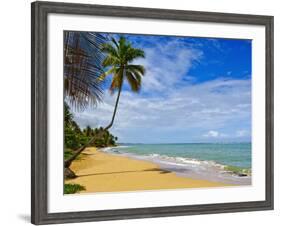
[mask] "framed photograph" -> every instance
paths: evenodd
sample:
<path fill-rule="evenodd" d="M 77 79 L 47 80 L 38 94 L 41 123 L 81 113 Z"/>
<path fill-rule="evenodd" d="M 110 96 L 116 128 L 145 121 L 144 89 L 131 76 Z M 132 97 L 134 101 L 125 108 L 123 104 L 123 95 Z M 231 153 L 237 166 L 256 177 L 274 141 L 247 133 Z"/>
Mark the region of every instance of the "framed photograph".
<path fill-rule="evenodd" d="M 47 2 L 33 2 L 32 7 L 32 220 L 32 224 L 46 224 L 126 219 L 246 211 L 273 210 L 273 16 L 267 16 L 174 10 Z"/>

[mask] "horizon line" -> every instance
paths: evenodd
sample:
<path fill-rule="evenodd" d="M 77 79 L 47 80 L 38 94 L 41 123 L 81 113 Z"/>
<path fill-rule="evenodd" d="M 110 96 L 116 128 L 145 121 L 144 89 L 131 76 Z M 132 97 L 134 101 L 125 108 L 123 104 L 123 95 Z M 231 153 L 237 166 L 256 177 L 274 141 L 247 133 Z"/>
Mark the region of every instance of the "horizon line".
<path fill-rule="evenodd" d="M 122 142 L 118 143 L 117 141 L 117 144 L 231 144 L 248 143 L 252 143 L 252 141 L 232 141 L 230 142 L 178 142 L 170 143 L 172 142 L 164 143 L 154 143 L 148 142 L 150 143 L 138 142 Z"/>

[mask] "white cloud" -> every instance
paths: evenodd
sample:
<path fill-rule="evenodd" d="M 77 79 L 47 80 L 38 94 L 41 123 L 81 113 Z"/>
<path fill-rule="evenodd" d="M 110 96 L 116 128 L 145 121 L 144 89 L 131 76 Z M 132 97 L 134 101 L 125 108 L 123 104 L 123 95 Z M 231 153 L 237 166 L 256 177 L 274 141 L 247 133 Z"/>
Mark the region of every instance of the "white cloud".
<path fill-rule="evenodd" d="M 227 137 L 226 134 L 234 134 L 228 137 L 241 137 L 245 132 L 241 131 L 234 133 L 239 130 L 239 126 L 243 125 L 250 128 L 251 116 L 251 106 L 250 81 L 244 80 L 216 80 L 207 82 L 193 85 L 191 84 L 183 88 L 165 92 L 163 96 L 151 97 L 147 97 L 127 91 L 122 92 L 113 128 L 113 132 L 120 137 L 127 137 L 131 134 L 139 138 L 146 135 L 154 133 L 157 137 L 161 133 L 170 133 L 174 132 L 176 134 L 181 132 L 184 139 L 184 133 L 188 137 L 195 136 L 198 130 L 198 137 L 205 133 L 204 131 L 224 131 L 218 134 L 217 138 Z M 107 92 L 104 97 L 104 103 L 100 104 L 97 109 L 89 109 L 83 112 L 75 114 L 75 118 L 82 127 L 89 125 L 94 127 L 99 126 L 106 126 L 110 121 L 113 112 L 116 95 L 112 96 Z M 214 138 L 217 133 L 213 133 Z M 224 91 L 220 92 L 220 88 Z"/>
<path fill-rule="evenodd" d="M 217 131 L 211 130 L 206 133 L 202 135 L 204 136 L 202 137 L 213 138 L 223 138 L 228 137 L 228 135 Z"/>
<path fill-rule="evenodd" d="M 236 136 L 239 137 L 245 137 L 250 135 L 248 134 L 250 134 L 248 130 L 239 130 L 237 131 L 236 132 Z"/>
<path fill-rule="evenodd" d="M 220 135 L 218 131 L 211 130 L 209 131 L 205 134 L 202 136 L 207 137 L 218 137 Z"/>
<path fill-rule="evenodd" d="M 192 48 L 186 48 L 185 44 L 180 40 L 176 40 L 165 43 L 160 42 L 152 48 L 143 48 L 145 52 L 146 56 L 144 59 L 138 59 L 133 63 L 144 65 L 146 69 L 146 74 L 143 80 L 143 92 L 161 92 L 165 90 L 171 89 L 177 82 L 182 81 L 183 75 L 186 80 L 193 79 L 191 76 L 186 76 L 186 74 L 195 63 L 200 60 L 203 54 L 202 51 Z"/>
<path fill-rule="evenodd" d="M 183 48 L 183 43 L 180 41 L 174 41 L 164 44 L 160 42 L 153 47 L 145 49 L 146 55 L 146 59 L 141 59 L 136 62 L 145 66 L 147 72 L 143 79 L 143 87 L 141 93 L 137 94 L 127 91 L 126 87 L 122 92 L 114 124 L 111 131 L 118 136 L 121 142 L 137 142 L 156 141 L 159 137 L 159 142 L 184 141 L 192 141 L 208 137 L 225 139 L 250 137 L 250 133 L 243 133 L 240 126 L 243 125 L 243 130 L 251 127 L 251 80 L 246 80 L 226 79 L 222 78 L 201 83 L 194 83 L 193 77 L 187 75 L 192 66 L 198 62 L 202 56 L 202 52 L 192 48 Z M 82 127 L 89 125 L 93 127 L 101 126 L 105 126 L 110 122 L 114 108 L 116 93 L 113 97 L 107 91 L 103 97 L 104 102 L 98 105 L 97 109 L 87 109 L 85 112 L 75 113 L 75 118 Z M 184 76 L 185 82 L 184 86 L 177 86 L 179 81 L 183 80 Z M 173 52 L 169 52 L 172 48 Z"/>

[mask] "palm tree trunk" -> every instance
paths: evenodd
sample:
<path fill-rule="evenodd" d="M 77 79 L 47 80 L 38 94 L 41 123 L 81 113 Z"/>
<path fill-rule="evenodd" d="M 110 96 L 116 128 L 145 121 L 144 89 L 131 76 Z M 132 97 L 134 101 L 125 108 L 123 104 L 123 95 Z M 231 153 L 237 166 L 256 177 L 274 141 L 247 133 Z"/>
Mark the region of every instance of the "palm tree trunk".
<path fill-rule="evenodd" d="M 64 161 L 64 166 L 65 168 L 69 168 L 70 164 L 71 166 L 72 161 L 74 161 L 76 159 L 78 155 L 80 155 L 83 150 L 92 142 L 93 142 L 94 138 L 95 137 L 91 138 L 89 142 L 88 142 L 84 145 L 76 150 L 74 154 L 68 159 Z"/>
<path fill-rule="evenodd" d="M 75 173 L 69 168 L 64 168 L 64 178 L 67 179 L 73 179 L 77 177 Z"/>
<path fill-rule="evenodd" d="M 105 127 L 105 130 L 107 130 L 111 128 L 113 124 L 117 110 L 118 105 L 120 96 L 122 90 L 123 80 L 125 77 L 125 75 L 126 71 L 124 67 L 123 71 L 123 75 L 121 80 L 121 84 L 119 88 L 116 101 L 114 110 L 113 115 L 111 121 L 109 125 Z"/>
<path fill-rule="evenodd" d="M 77 149 L 71 157 L 64 161 L 64 174 L 65 178 L 69 178 L 69 179 L 77 177 L 73 171 L 69 168 L 72 162 L 84 151 L 86 147 L 94 141 L 94 139 L 96 139 L 103 135 L 103 131 L 98 134 L 90 139 L 86 144 L 81 147 Z"/>

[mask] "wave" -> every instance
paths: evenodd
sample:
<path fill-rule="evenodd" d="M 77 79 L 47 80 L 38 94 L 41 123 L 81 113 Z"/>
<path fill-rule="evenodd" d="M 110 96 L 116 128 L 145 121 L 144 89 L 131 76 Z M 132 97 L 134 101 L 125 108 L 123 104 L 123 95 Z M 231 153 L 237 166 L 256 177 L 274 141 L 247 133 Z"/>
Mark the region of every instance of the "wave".
<path fill-rule="evenodd" d="M 178 164 L 182 165 L 186 165 L 193 166 L 191 165 L 198 166 L 213 166 L 217 167 L 222 168 L 225 166 L 221 164 L 219 164 L 213 161 L 201 160 L 196 159 L 192 158 L 182 157 L 173 157 L 165 155 L 155 154 L 151 154 L 146 156 L 149 158 L 156 159 L 157 159 L 161 161 L 178 165 Z"/>
<path fill-rule="evenodd" d="M 116 147 L 110 147 L 100 148 L 99 150 L 103 152 L 114 153 L 119 153 L 120 154 L 124 152 L 119 150 L 121 148 L 126 148 L 129 146 L 118 146 Z"/>
<path fill-rule="evenodd" d="M 226 165 L 209 160 L 201 160 L 192 158 L 182 157 L 174 157 L 161 154 L 154 154 L 156 153 L 145 155 L 128 152 L 126 152 L 126 148 L 130 147 L 128 146 L 119 146 L 115 147 L 110 147 L 102 148 L 101 151 L 113 154 L 116 154 L 125 156 L 141 160 L 145 160 L 150 161 L 161 164 L 168 165 L 173 165 L 178 167 L 191 168 L 198 170 L 213 170 L 217 171 L 221 173 L 228 173 L 232 174 L 236 176 L 249 176 L 251 175 L 251 171 L 252 170 L 243 168 Z"/>
<path fill-rule="evenodd" d="M 251 169 L 238 167 L 234 166 L 221 164 L 214 161 L 200 160 L 191 158 L 181 157 L 174 157 L 163 155 L 155 154 L 151 154 L 145 157 L 148 159 L 150 158 L 150 159 L 154 160 L 159 163 L 163 163 L 167 165 L 173 165 L 182 167 L 193 168 L 197 170 L 213 170 L 218 172 L 222 174 L 231 174 L 234 176 L 242 177 L 246 177 L 251 176 Z"/>

